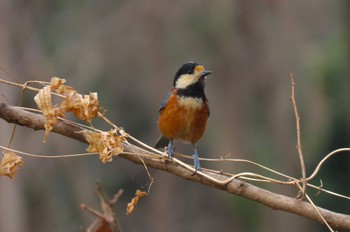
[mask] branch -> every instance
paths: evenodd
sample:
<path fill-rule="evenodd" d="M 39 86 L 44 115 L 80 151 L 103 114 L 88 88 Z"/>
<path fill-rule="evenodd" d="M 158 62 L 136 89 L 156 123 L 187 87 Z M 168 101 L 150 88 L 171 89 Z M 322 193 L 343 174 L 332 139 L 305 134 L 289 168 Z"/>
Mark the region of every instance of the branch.
<path fill-rule="evenodd" d="M 295 214 L 324 223 L 316 210 L 309 202 L 275 193 L 258 187 L 243 181 L 237 179 L 233 179 L 226 184 L 221 184 L 205 177 L 199 173 L 193 175 L 192 171 L 177 163 L 145 150 L 129 143 L 123 143 L 124 151 L 119 156 L 136 164 L 143 165 L 156 169 L 162 170 L 191 181 L 199 183 L 237 195 L 263 204 L 273 209 L 289 212 Z M 44 130 L 44 117 L 40 114 L 33 113 L 4 103 L 0 103 L 0 117 L 8 122 L 31 128 L 35 130 Z M 317 207 L 320 214 L 324 217 L 331 227 L 338 229 L 350 229 L 350 215 L 333 212 L 323 208 Z M 53 128 L 52 132 L 71 138 L 84 143 L 88 143 L 81 132 L 82 129 L 76 125 L 72 125 L 64 121 L 58 121 Z M 218 180 L 224 180 L 228 178 L 223 174 L 215 174 L 204 170 L 203 173 Z"/>
<path fill-rule="evenodd" d="M 295 85 L 294 78 L 293 74 L 290 74 L 291 81 L 292 87 L 292 92 L 291 99 L 294 111 L 296 123 L 297 131 L 297 145 L 296 147 L 298 151 L 301 166 L 302 178 L 302 183 L 301 198 L 303 199 L 305 198 L 306 188 L 306 170 L 305 166 L 303 153 L 301 141 L 301 130 L 300 123 L 301 119 L 299 115 L 297 106 L 295 98 Z"/>

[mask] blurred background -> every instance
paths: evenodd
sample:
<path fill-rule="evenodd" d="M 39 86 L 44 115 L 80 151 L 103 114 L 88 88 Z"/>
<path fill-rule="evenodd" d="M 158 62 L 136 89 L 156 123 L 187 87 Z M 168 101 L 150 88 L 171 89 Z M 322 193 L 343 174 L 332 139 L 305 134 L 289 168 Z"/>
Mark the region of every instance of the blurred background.
<path fill-rule="evenodd" d="M 175 72 L 185 61 L 196 60 L 214 73 L 208 77 L 206 92 L 211 108 L 211 116 L 204 136 L 198 145 L 200 156 L 206 158 L 216 158 L 220 156 L 249 159 L 297 178 L 301 177 L 300 166 L 296 149 L 296 126 L 290 98 L 291 93 L 290 72 L 296 76 L 296 98 L 302 120 L 302 140 L 308 176 L 320 160 L 333 149 L 350 146 L 350 77 L 350 5 L 349 1 L 308 0 L 304 1 L 269 0 L 255 1 L 250 0 L 138 1 L 124 1 L 14 0 L 0 2 L 0 65 L 22 82 L 30 80 L 49 81 L 51 77 L 58 76 L 67 79 L 67 84 L 73 86 L 81 93 L 98 92 L 101 105 L 107 110 L 106 116 L 117 125 L 147 144 L 153 145 L 160 135 L 157 125 L 158 109 L 165 95 L 170 89 Z M 155 180 L 149 196 L 141 200 L 132 216 L 125 216 L 126 205 L 134 195 L 136 189 L 147 190 L 149 179 L 143 167 L 118 158 L 103 166 L 95 156 L 90 157 L 63 159 L 38 159 L 23 157 L 25 163 L 12 181 L 6 177 L 0 177 L 0 231 L 78 231 L 81 226 L 87 227 L 94 218 L 79 208 L 81 202 L 99 209 L 99 202 L 94 192 L 97 178 L 111 197 L 119 188 L 125 191 L 115 209 L 124 231 L 296 231 L 327 231 L 325 227 L 316 222 L 284 212 L 276 211 L 254 202 L 178 178 L 161 171 L 149 170 Z M 12 148 L 35 154 L 53 155 L 83 153 L 87 146 L 51 133 L 47 142 L 42 144 L 43 132 L 17 127 Z M 350 155 L 342 153 L 327 162 L 312 184 L 319 185 L 321 178 L 324 188 L 350 196 Z M 350 215 L 350 202 L 322 193 L 316 196 L 316 191 L 309 188 L 308 192 L 317 205 Z M 202 162 L 202 166 L 235 173 L 247 171 L 269 174 L 243 163 L 216 163 Z M 0 84 L 1 101 L 18 104 L 20 89 Z M 267 184 L 256 184 L 272 191 L 294 197 L 297 193 L 296 188 Z M 6 146 L 9 142 L 13 126 L 1 121 L 0 144 Z M 34 93 L 26 91 L 23 106 L 36 107 L 33 100 Z M 177 145 L 177 151 L 191 155 L 190 146 Z M 96 119 L 92 124 L 99 129 L 110 130 L 105 124 Z M 14 80 L 1 70 L 0 79 Z"/>

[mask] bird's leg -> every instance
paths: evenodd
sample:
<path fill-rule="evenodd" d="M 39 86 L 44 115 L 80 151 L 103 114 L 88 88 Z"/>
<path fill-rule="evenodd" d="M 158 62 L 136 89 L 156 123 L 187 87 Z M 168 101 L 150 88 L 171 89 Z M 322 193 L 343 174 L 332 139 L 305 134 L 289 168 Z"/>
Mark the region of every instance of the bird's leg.
<path fill-rule="evenodd" d="M 195 144 L 191 145 L 193 146 L 194 152 L 193 157 L 194 161 L 194 165 L 195 171 L 198 171 L 200 168 L 200 163 L 198 155 L 197 149 Z"/>
<path fill-rule="evenodd" d="M 173 140 L 171 139 L 170 138 L 167 148 L 168 157 L 170 158 L 174 157 L 174 151 Z"/>

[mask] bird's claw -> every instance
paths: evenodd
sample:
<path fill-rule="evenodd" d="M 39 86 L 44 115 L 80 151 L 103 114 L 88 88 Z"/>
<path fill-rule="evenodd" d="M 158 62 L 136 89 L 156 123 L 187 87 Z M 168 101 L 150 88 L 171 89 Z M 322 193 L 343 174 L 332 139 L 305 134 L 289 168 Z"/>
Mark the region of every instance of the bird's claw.
<path fill-rule="evenodd" d="M 200 168 L 200 163 L 197 152 L 195 152 L 195 154 L 193 156 L 194 162 L 194 166 L 195 172 L 199 170 Z"/>
<path fill-rule="evenodd" d="M 173 141 L 171 140 L 170 139 L 168 146 L 167 145 L 167 150 L 168 158 L 170 158 L 170 159 L 174 157 L 174 153 L 175 153 L 174 151 L 175 149 L 173 145 Z"/>

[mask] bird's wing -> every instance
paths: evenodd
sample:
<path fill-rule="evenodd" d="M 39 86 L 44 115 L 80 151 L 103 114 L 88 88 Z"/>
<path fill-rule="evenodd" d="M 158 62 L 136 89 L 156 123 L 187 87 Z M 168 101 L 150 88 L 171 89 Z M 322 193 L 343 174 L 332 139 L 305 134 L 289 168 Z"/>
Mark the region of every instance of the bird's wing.
<path fill-rule="evenodd" d="M 172 93 L 173 92 L 169 92 L 166 96 L 161 105 L 159 111 L 159 113 L 164 109 Z"/>
<path fill-rule="evenodd" d="M 158 149 L 163 148 L 167 146 L 168 146 L 168 144 L 170 140 L 167 138 L 163 136 L 161 136 L 157 142 L 154 147 Z"/>

